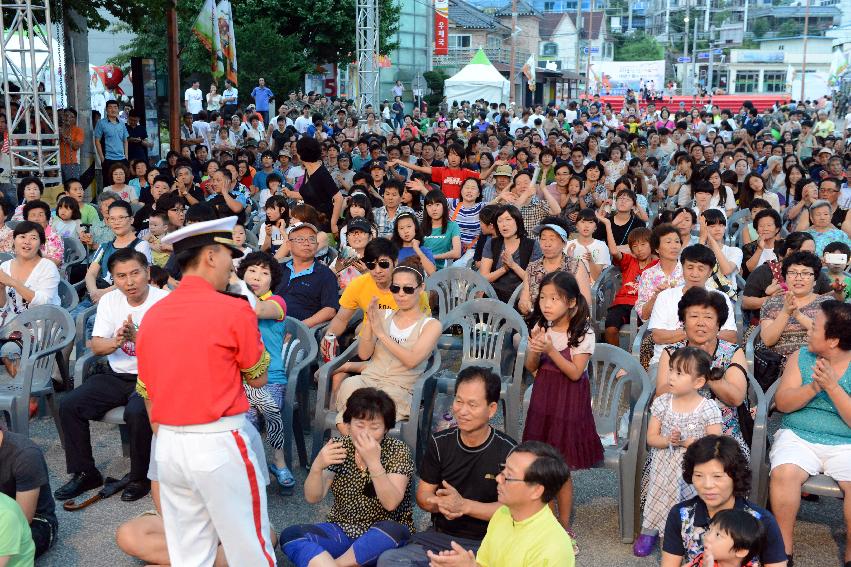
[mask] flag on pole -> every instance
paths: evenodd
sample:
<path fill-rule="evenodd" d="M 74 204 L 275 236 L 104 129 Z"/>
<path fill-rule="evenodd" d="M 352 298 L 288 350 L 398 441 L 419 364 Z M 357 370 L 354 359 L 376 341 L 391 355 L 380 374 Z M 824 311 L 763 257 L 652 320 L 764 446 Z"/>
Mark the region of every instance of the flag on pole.
<path fill-rule="evenodd" d="M 834 87 L 837 85 L 839 78 L 845 71 L 848 67 L 848 60 L 847 56 L 841 49 L 837 49 L 833 53 L 828 75 L 828 86 Z"/>
<path fill-rule="evenodd" d="M 217 42 L 215 36 L 216 27 L 214 25 L 216 12 L 216 8 L 214 0 L 206 0 L 194 22 L 191 29 L 194 34 L 204 46 L 207 50 L 212 52 Z"/>
<path fill-rule="evenodd" d="M 235 85 L 237 84 L 237 73 L 236 52 L 232 10 L 229 0 L 222 0 L 217 4 L 212 0 L 206 0 L 194 22 L 192 28 L 193 33 L 211 54 L 213 59 L 211 73 L 213 78 L 217 80 L 223 76 Z"/>
<path fill-rule="evenodd" d="M 531 54 L 526 62 L 522 68 L 522 72 L 526 77 L 528 86 L 530 91 L 534 91 L 536 86 L 536 62 L 534 53 Z"/>
<path fill-rule="evenodd" d="M 225 78 L 229 80 L 233 85 L 237 85 L 237 64 L 236 47 L 232 8 L 229 0 L 221 0 L 216 7 L 217 25 L 217 35 L 219 39 L 219 48 L 217 51 L 221 54 L 222 64 L 222 70 L 220 74 L 224 74 Z"/>

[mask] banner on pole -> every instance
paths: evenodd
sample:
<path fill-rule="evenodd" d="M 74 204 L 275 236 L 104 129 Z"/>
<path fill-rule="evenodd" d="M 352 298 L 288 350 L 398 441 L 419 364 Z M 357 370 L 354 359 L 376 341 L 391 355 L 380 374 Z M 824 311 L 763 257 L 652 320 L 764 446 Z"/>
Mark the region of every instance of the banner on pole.
<path fill-rule="evenodd" d="M 229 0 L 222 0 L 217 4 L 212 0 L 206 0 L 192 26 L 192 32 L 213 56 L 211 74 L 216 81 L 223 76 L 237 86 L 237 73 L 236 50 L 232 10 Z"/>
<path fill-rule="evenodd" d="M 434 48 L 434 55 L 448 55 L 448 27 L 449 23 L 448 14 L 448 0 L 435 0 L 435 8 L 434 35 L 435 39 Z"/>
<path fill-rule="evenodd" d="M 216 6 L 218 29 L 219 47 L 217 51 L 217 59 L 221 57 L 223 67 L 219 72 L 219 76 L 224 75 L 233 85 L 237 85 L 237 64 L 236 47 L 232 8 L 229 0 L 221 0 Z"/>

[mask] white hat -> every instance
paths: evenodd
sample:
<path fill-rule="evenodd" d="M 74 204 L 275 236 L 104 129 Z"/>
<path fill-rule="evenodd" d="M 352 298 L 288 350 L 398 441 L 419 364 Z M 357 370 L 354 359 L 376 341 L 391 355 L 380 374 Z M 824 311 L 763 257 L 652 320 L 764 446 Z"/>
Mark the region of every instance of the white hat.
<path fill-rule="evenodd" d="M 172 245 L 175 253 L 195 248 L 216 244 L 224 245 L 229 248 L 234 258 L 242 257 L 243 253 L 239 246 L 233 241 L 233 229 L 237 222 L 236 215 L 222 218 L 190 224 L 178 230 L 168 234 L 162 238 L 162 243 Z"/>
<path fill-rule="evenodd" d="M 315 233 L 318 234 L 319 231 L 317 227 L 310 223 L 304 222 L 299 222 L 288 228 L 287 227 L 286 234 L 288 235 L 295 231 L 303 228 L 307 228 L 311 230 Z"/>

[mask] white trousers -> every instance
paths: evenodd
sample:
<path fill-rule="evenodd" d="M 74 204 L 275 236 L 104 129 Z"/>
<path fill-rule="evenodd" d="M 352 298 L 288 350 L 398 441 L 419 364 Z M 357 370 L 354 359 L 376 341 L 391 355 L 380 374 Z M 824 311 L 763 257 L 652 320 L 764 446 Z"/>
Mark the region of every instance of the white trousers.
<path fill-rule="evenodd" d="M 171 564 L 176 567 L 208 567 L 213 565 L 217 548 L 221 542 L 228 564 L 235 566 L 272 567 L 276 565 L 275 553 L 269 537 L 270 530 L 265 485 L 265 454 L 257 451 L 249 432 L 253 428 L 243 414 L 223 418 L 213 423 L 191 426 L 159 426 L 155 451 L 155 457 L 160 484 L 163 519 Z"/>

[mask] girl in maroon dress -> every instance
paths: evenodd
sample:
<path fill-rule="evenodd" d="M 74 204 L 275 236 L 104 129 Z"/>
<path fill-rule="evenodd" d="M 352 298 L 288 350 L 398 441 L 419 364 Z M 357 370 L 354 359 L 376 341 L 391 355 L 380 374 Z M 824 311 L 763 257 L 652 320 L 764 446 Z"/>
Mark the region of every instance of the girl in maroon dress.
<path fill-rule="evenodd" d="M 591 328 L 589 307 L 573 275 L 566 272 L 553 272 L 546 275 L 542 281 L 533 316 L 534 325 L 530 335 L 526 369 L 536 374 L 523 436 L 523 440 L 539 440 L 550 444 L 560 451 L 572 470 L 590 468 L 603 460 L 603 448 L 596 430 L 591 404 L 590 384 L 586 368 L 595 346 L 595 337 Z M 559 521 L 569 531 L 573 494 L 573 483 L 569 478 L 557 495 Z"/>

